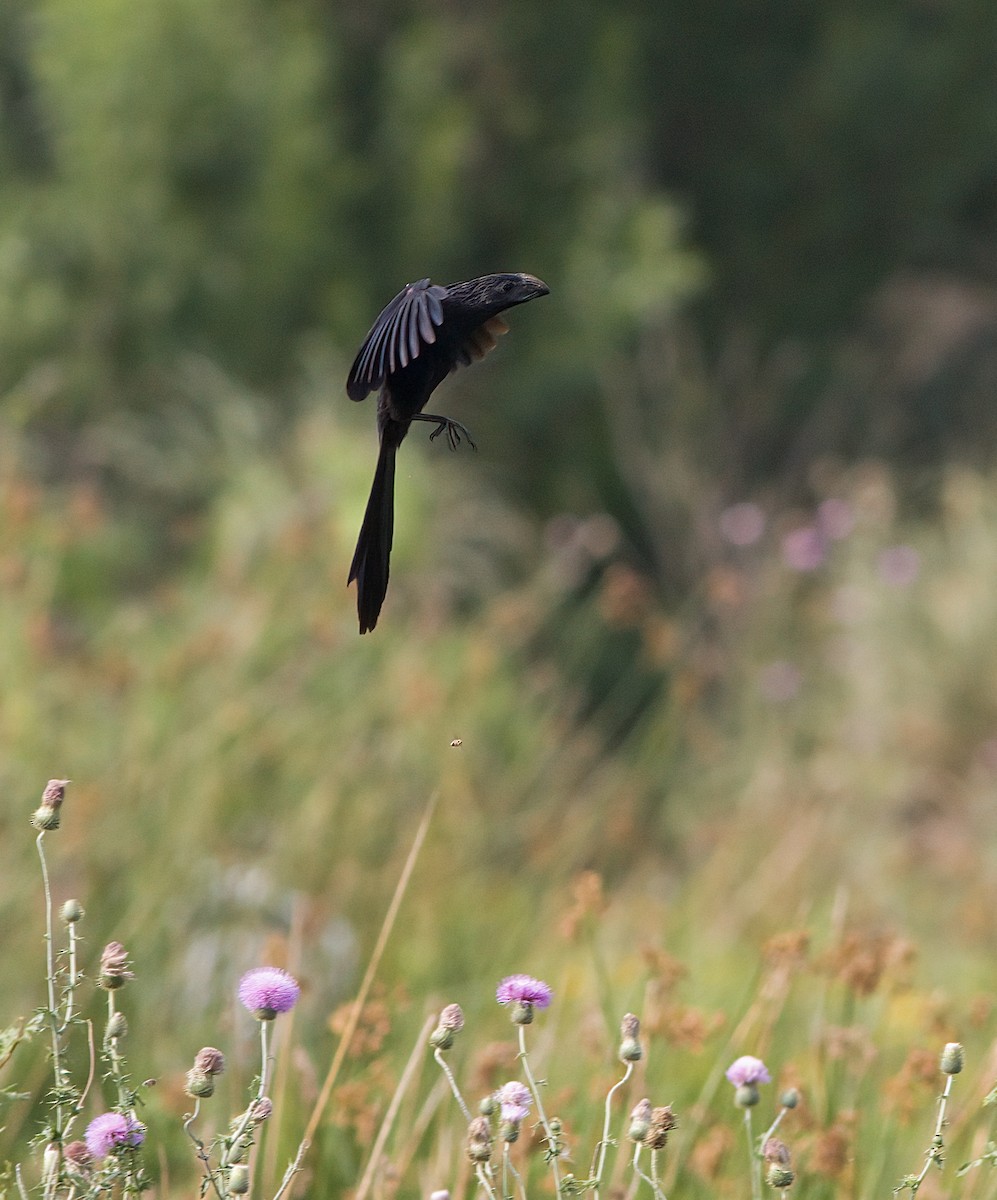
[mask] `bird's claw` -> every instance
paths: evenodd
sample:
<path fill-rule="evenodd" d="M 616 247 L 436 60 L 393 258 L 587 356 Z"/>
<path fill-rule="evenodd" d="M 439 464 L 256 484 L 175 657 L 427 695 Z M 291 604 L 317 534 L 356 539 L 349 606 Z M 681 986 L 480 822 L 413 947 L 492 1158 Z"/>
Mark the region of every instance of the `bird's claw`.
<path fill-rule="evenodd" d="M 436 428 L 430 435 L 430 441 L 435 440 L 440 434 L 445 432 L 451 450 L 455 451 L 464 439 L 472 450 L 478 450 L 475 443 L 466 427 L 460 423 L 449 418 L 440 418 Z"/>

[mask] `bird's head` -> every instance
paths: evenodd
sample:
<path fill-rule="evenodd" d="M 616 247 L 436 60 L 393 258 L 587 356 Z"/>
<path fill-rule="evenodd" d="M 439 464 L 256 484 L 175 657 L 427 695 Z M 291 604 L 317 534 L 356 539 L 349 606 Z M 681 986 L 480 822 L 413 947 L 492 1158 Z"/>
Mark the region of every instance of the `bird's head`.
<path fill-rule="evenodd" d="M 496 313 L 545 295 L 549 294 L 549 288 L 543 281 L 531 275 L 518 273 L 486 275 L 463 283 L 450 285 L 447 289 L 447 300 Z"/>

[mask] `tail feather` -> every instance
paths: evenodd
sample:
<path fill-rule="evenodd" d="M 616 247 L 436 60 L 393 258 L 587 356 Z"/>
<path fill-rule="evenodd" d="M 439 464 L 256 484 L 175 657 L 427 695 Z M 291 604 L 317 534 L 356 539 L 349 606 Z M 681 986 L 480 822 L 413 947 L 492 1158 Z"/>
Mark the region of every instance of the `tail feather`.
<path fill-rule="evenodd" d="M 373 482 L 350 571 L 348 582 L 357 581 L 357 603 L 360 631 L 363 635 L 375 627 L 387 591 L 390 554 L 393 536 L 393 500 L 396 446 L 382 440 Z"/>

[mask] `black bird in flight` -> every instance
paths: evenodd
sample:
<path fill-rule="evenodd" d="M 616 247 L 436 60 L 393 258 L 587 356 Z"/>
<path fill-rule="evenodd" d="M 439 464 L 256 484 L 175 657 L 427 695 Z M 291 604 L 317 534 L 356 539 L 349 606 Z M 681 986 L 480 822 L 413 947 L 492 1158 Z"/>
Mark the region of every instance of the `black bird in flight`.
<path fill-rule="evenodd" d="M 367 336 L 351 368 L 346 386 L 349 397 L 358 402 L 377 389 L 377 418 L 380 447 L 375 474 L 348 580 L 356 580 L 360 634 L 374 629 L 387 591 L 393 531 L 393 495 L 396 452 L 414 420 L 436 423 L 430 441 L 444 432 L 453 450 L 465 439 L 473 449 L 475 444 L 464 426 L 448 417 L 422 412 L 433 391 L 451 371 L 485 357 L 508 327 L 499 313 L 550 292 L 544 282 L 527 274 L 494 274 L 447 286 L 435 285 L 428 278 L 406 286 L 381 312 Z"/>

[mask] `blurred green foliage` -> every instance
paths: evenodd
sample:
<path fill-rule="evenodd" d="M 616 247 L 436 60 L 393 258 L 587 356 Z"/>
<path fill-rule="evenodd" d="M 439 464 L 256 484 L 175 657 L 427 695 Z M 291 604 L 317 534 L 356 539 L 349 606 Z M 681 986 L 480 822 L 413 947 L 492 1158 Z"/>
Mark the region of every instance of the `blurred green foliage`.
<path fill-rule="evenodd" d="M 739 474 L 756 483 L 798 461 L 802 449 L 847 453 L 876 427 L 860 380 L 842 389 L 833 349 L 877 284 L 899 269 L 934 269 L 986 282 L 996 199 L 993 182 L 997 119 L 989 52 L 997 19 L 990 4 L 756 0 L 732 4 L 516 2 L 491 10 L 459 5 L 266 3 L 261 0 L 94 0 L 85 20 L 64 0 L 10 0 L 0 15 L 0 396 L 7 414 L 32 432 L 48 473 L 99 474 L 140 504 L 197 505 L 217 482 L 210 452 L 188 471 L 191 436 L 209 448 L 216 395 L 190 386 L 190 357 L 204 358 L 283 421 L 310 345 L 329 337 L 338 348 L 328 382 L 330 403 L 340 404 L 343 367 L 375 312 L 406 280 L 428 274 L 445 281 L 493 269 L 531 269 L 553 284 L 552 303 L 518 322 L 517 351 L 503 370 L 477 373 L 473 385 L 476 427 L 508 494 L 547 513 L 563 506 L 609 508 L 642 548 L 649 531 L 637 521 L 626 466 L 606 438 L 608 391 L 640 342 L 669 336 L 662 324 L 694 296 L 701 320 L 680 335 L 710 342 L 722 368 L 731 331 L 746 327 L 762 348 L 756 370 L 770 374 L 787 337 L 807 338 L 806 359 L 778 381 L 747 430 L 735 399 L 714 386 L 698 397 L 700 420 L 680 431 L 671 426 L 669 377 L 651 380 L 669 439 L 681 434 L 681 451 L 736 458 Z M 950 405 L 951 421 L 969 430 L 981 403 Z M 150 471 L 141 447 L 161 447 L 167 468 Z"/>

